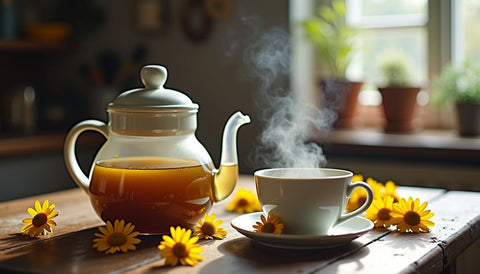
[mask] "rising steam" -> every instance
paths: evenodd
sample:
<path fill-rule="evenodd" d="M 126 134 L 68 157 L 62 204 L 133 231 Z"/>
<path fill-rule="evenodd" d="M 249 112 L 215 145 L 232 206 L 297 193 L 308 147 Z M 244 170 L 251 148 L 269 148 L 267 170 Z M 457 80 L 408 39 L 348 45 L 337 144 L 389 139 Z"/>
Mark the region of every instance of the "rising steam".
<path fill-rule="evenodd" d="M 289 34 L 279 28 L 274 28 L 269 31 L 251 40 L 244 52 L 243 60 L 252 77 L 256 78 L 259 84 L 259 89 L 256 95 L 258 106 L 261 112 L 261 118 L 265 125 L 264 129 L 258 138 L 258 145 L 254 156 L 256 166 L 273 167 L 320 167 L 325 166 L 326 160 L 321 147 L 315 143 L 309 141 L 312 127 L 321 130 L 329 129 L 335 119 L 335 113 L 328 109 L 320 109 L 312 103 L 307 102 L 300 105 L 295 101 L 295 97 L 292 92 L 281 87 L 287 86 L 289 75 L 293 69 L 290 62 L 290 51 L 291 47 Z"/>

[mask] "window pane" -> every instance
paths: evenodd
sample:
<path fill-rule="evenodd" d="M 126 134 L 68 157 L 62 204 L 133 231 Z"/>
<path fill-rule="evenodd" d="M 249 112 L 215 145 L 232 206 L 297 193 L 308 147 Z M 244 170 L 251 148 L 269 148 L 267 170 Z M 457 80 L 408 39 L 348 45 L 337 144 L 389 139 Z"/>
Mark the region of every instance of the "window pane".
<path fill-rule="evenodd" d="M 465 16 L 461 16 L 465 19 L 464 25 L 465 49 L 465 57 L 476 62 L 480 62 L 480 39 L 478 39 L 478 35 L 480 32 L 480 1 L 476 0 L 464 0 L 463 11 Z"/>
<path fill-rule="evenodd" d="M 347 20 L 350 24 L 362 27 L 379 27 L 406 26 L 422 25 L 426 24 L 428 5 L 428 0 L 399 0 L 395 1 L 387 0 L 347 0 L 348 9 Z"/>
<path fill-rule="evenodd" d="M 362 15 L 365 16 L 391 15 L 396 15 L 419 14 L 425 14 L 427 6 L 427 0 L 412 0 L 402 1 L 380 0 L 361 0 L 361 5 Z"/>
<path fill-rule="evenodd" d="M 427 29 L 426 24 L 428 17 L 428 0 L 400 0 L 396 1 L 380 0 L 347 0 L 347 15 L 348 23 L 359 29 L 358 39 L 360 46 L 354 53 L 353 61 L 347 72 L 347 77 L 356 80 L 362 79 L 365 83 L 364 85 L 361 103 L 368 105 L 376 105 L 380 104 L 377 87 L 382 85 L 382 75 L 379 68 L 382 61 L 390 55 L 400 55 L 408 62 L 412 85 L 425 86 L 427 83 L 427 70 L 428 66 L 427 53 Z"/>
<path fill-rule="evenodd" d="M 361 64 L 355 64 L 364 74 L 362 77 L 379 85 L 381 81 L 381 74 L 379 70 L 379 66 L 383 58 L 387 57 L 391 54 L 401 54 L 406 58 L 410 69 L 412 80 L 416 85 L 424 84 L 427 76 L 427 58 L 426 45 L 427 41 L 425 28 L 403 28 L 399 29 L 385 29 L 365 30 L 361 32 L 360 37 L 362 45 L 361 58 Z"/>

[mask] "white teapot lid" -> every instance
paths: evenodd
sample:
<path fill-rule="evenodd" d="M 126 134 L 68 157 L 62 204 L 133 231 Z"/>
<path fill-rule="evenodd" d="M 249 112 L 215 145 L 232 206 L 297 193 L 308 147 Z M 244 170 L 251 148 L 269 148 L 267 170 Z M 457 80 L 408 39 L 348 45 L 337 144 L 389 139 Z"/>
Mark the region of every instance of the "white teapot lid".
<path fill-rule="evenodd" d="M 168 110 L 178 109 L 177 111 L 198 110 L 198 104 L 193 103 L 189 97 L 178 91 L 165 88 L 164 85 L 167 79 L 168 73 L 165 67 L 158 65 L 147 65 L 141 68 L 140 76 L 145 88 L 133 89 L 122 93 L 115 98 L 113 102 L 108 105 L 108 109 L 138 111 L 152 111 L 170 109 Z"/>

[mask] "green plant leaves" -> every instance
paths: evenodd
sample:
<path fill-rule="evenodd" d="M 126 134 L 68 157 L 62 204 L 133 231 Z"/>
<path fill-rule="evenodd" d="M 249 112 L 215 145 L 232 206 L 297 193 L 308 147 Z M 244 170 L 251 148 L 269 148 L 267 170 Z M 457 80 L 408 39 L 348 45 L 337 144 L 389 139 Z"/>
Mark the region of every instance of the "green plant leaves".
<path fill-rule="evenodd" d="M 442 71 L 441 75 L 434 80 L 433 87 L 433 94 L 432 99 L 434 104 L 442 105 L 448 102 L 480 102 L 480 66 L 472 62 L 467 61 L 461 66 L 455 66 L 451 64 L 447 65 Z"/>
<path fill-rule="evenodd" d="M 353 48 L 353 37 L 356 33 L 353 28 L 345 24 L 345 20 L 346 6 L 344 2 L 340 0 L 334 0 L 331 7 L 327 6 L 323 6 L 318 9 L 316 16 L 307 19 L 302 22 L 302 26 L 315 49 L 320 65 L 326 66 L 334 77 L 344 79 L 346 70 L 351 61 L 350 54 Z"/>

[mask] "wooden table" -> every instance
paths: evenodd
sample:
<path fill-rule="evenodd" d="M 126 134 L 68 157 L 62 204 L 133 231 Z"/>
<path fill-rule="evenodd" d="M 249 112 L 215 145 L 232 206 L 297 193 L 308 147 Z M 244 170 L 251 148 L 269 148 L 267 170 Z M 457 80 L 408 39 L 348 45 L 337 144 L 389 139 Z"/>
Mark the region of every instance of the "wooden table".
<path fill-rule="evenodd" d="M 411 272 L 428 273 L 437 273 L 452 268 L 458 255 L 480 237 L 480 193 L 455 191 L 448 192 L 440 189 L 401 187 L 399 191 L 402 197 L 414 196 L 429 202 L 428 208 L 436 214 L 432 219 L 436 224 L 430 233 L 412 234 L 395 233 L 382 229 L 375 229 L 363 235 L 347 245 L 331 249 L 317 250 L 288 250 L 266 247 L 240 234 L 229 225 L 230 221 L 239 215 L 224 210 L 231 197 L 215 205 L 211 212 L 217 213 L 217 218 L 224 220 L 222 227 L 229 233 L 224 240 L 201 240 L 203 261 L 192 267 L 179 266 L 175 267 L 166 267 L 157 247 L 161 240 L 161 236 L 140 236 L 142 241 L 135 251 L 110 255 L 98 252 L 91 247 L 94 234 L 103 223 L 96 215 L 91 207 L 88 196 L 79 189 L 75 189 L 17 200 L 0 203 L 0 273 L 7 271 L 49 273 L 158 273 L 166 272 L 183 273 L 390 273 L 407 273 Z M 60 214 L 55 220 L 58 225 L 54 229 L 54 233 L 40 238 L 30 238 L 20 234 L 23 219 L 29 216 L 26 209 L 33 206 L 35 200 L 44 201 L 46 198 L 55 203 Z M 254 190 L 253 176 L 241 176 L 237 187 L 242 186 Z"/>

